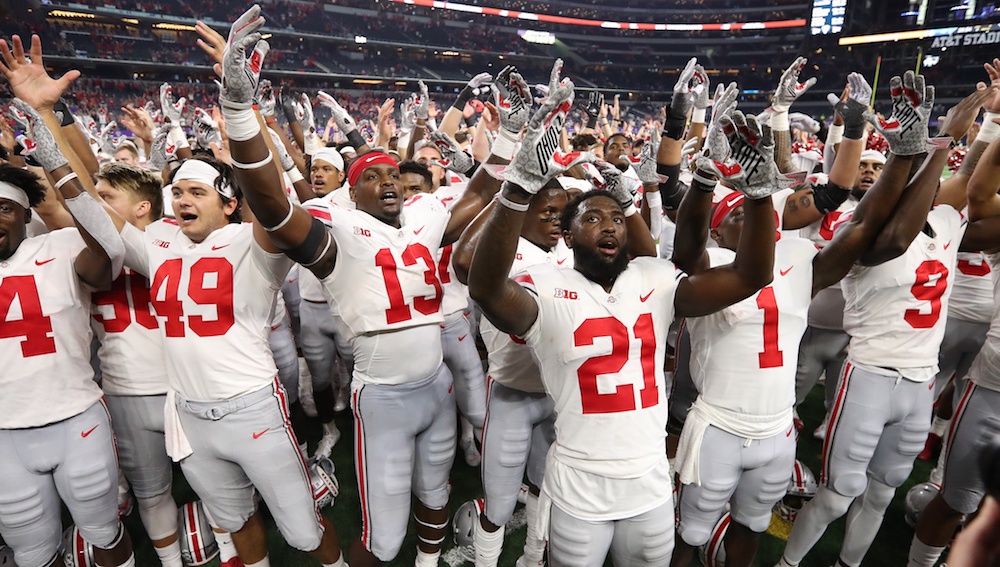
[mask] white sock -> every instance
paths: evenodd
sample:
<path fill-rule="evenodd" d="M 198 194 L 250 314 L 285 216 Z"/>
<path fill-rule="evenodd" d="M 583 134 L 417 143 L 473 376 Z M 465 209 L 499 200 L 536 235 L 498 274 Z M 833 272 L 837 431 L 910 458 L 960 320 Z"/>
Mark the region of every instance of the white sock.
<path fill-rule="evenodd" d="M 327 564 L 323 564 L 323 567 L 348 567 L 344 559 L 343 553 L 342 552 L 338 559 L 333 563 Z"/>
<path fill-rule="evenodd" d="M 472 424 L 462 415 L 460 419 L 461 427 L 461 438 L 463 442 L 474 438 L 474 430 Z"/>
<path fill-rule="evenodd" d="M 795 566 L 802 562 L 803 558 L 822 536 L 829 524 L 845 514 L 854 498 L 841 495 L 822 485 L 818 490 L 816 496 L 804 505 L 797 517 L 785 549 L 782 560 L 788 565 Z"/>
<path fill-rule="evenodd" d="M 254 563 L 245 563 L 245 567 L 270 567 L 269 557 L 265 556 L 261 561 Z"/>
<path fill-rule="evenodd" d="M 870 547 L 882 524 L 885 512 L 895 493 L 895 488 L 884 484 L 874 479 L 869 479 L 869 484 L 862 496 L 855 500 L 848 515 L 846 531 L 840 554 L 840 561 L 850 567 L 855 567 L 860 565 Z"/>
<path fill-rule="evenodd" d="M 475 533 L 474 537 L 475 551 L 475 567 L 496 567 L 500 555 L 502 550 L 504 538 L 504 526 L 493 532 L 489 532 L 482 527 L 481 522 L 477 520 L 475 523 Z"/>
<path fill-rule="evenodd" d="M 937 437 L 942 437 L 946 429 L 950 423 L 950 419 L 945 419 L 935 416 L 933 419 L 931 428 L 930 433 L 939 436 Z"/>
<path fill-rule="evenodd" d="M 933 567 L 937 562 L 945 548 L 932 546 L 926 544 L 920 541 L 918 537 L 914 535 L 909 552 L 907 567 Z"/>
<path fill-rule="evenodd" d="M 525 503 L 527 527 L 526 525 L 526 535 L 523 553 L 524 562 L 528 565 L 540 565 L 542 561 L 545 548 L 545 539 L 537 532 L 538 514 L 538 497 L 529 491 Z"/>
<path fill-rule="evenodd" d="M 238 556 L 237 552 L 230 533 L 213 530 L 214 535 L 220 551 L 220 562 L 224 562 L 229 560 Z"/>
<path fill-rule="evenodd" d="M 441 554 L 440 550 L 433 553 L 428 553 L 421 551 L 418 547 L 415 562 L 415 567 L 438 567 L 438 561 Z"/>
<path fill-rule="evenodd" d="M 181 557 L 180 545 L 178 541 L 175 542 L 164 547 L 153 547 L 161 563 L 162 567 L 184 567 Z"/>

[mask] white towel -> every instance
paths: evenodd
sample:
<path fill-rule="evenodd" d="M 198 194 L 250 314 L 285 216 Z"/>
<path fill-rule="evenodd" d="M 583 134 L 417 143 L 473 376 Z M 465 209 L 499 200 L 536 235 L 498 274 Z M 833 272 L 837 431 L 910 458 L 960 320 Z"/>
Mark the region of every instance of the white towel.
<path fill-rule="evenodd" d="M 193 453 L 192 449 L 182 427 L 176 407 L 176 394 L 174 390 L 168 388 L 164 411 L 165 415 L 164 434 L 165 432 L 166 453 L 171 457 L 174 462 L 179 462 Z"/>

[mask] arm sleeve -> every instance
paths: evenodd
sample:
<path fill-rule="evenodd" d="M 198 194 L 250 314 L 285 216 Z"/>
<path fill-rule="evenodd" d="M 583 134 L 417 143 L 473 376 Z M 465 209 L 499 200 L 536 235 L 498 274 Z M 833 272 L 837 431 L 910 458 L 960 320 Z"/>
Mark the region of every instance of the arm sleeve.
<path fill-rule="evenodd" d="M 148 256 L 148 251 L 146 247 L 144 233 L 133 225 L 126 223 L 120 234 L 125 247 L 125 265 L 132 270 L 150 279 Z"/>

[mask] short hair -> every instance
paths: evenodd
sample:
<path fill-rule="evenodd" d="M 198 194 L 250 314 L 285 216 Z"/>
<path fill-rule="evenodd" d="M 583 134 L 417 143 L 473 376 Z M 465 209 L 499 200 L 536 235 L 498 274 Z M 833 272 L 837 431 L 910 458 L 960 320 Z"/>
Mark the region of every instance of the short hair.
<path fill-rule="evenodd" d="M 609 136 L 606 140 L 604 144 L 604 149 L 606 150 L 612 139 L 616 137 L 620 137 L 624 138 L 626 142 L 630 144 L 630 146 L 632 142 L 630 137 L 620 132 L 616 132 Z"/>
<path fill-rule="evenodd" d="M 433 187 L 433 176 L 428 167 L 418 162 L 411 160 L 407 160 L 399 163 L 399 167 L 400 175 L 411 173 L 417 174 L 421 176 L 428 187 Z"/>
<path fill-rule="evenodd" d="M 236 179 L 231 166 L 217 159 L 213 156 L 200 155 L 188 159 L 198 160 L 208 164 L 220 172 L 220 176 L 216 179 L 214 188 L 224 206 L 230 201 L 219 191 L 227 185 L 232 186 L 234 197 L 237 201 L 237 206 L 233 213 L 228 216 L 230 224 L 243 223 L 241 208 L 243 201 L 242 191 Z M 180 168 L 179 167 L 170 172 L 169 183 L 173 184 L 173 179 Z"/>
<path fill-rule="evenodd" d="M 19 188 L 27 194 L 30 207 L 35 207 L 45 200 L 46 194 L 46 188 L 42 183 L 40 178 L 33 173 L 27 170 L 19 168 L 10 164 L 0 164 L 0 182 L 4 182 Z"/>
<path fill-rule="evenodd" d="M 570 143 L 573 150 L 588 150 L 598 144 L 599 140 L 595 135 L 588 133 L 580 134 L 574 136 L 570 139 Z"/>
<path fill-rule="evenodd" d="M 139 156 L 138 150 L 134 143 L 130 141 L 124 141 L 115 148 L 115 153 L 122 150 L 125 150 L 132 154 L 134 157 L 138 158 Z"/>
<path fill-rule="evenodd" d="M 146 169 L 121 163 L 111 162 L 103 165 L 96 176 L 96 180 L 103 180 L 115 188 L 137 196 L 141 200 L 149 201 L 151 207 L 151 219 L 156 220 L 163 216 L 163 194 L 160 176 Z"/>
<path fill-rule="evenodd" d="M 559 217 L 561 230 L 568 231 L 571 225 L 572 221 L 578 213 L 580 208 L 584 202 L 590 199 L 603 196 L 608 198 L 617 203 L 617 200 L 613 194 L 605 190 L 595 190 L 582 193 L 574 197 L 570 200 L 562 211 Z"/>

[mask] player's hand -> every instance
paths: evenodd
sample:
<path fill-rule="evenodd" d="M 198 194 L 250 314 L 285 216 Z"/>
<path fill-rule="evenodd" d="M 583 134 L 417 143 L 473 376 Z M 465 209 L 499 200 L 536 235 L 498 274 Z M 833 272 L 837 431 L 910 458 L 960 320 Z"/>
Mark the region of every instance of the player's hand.
<path fill-rule="evenodd" d="M 16 125 L 21 131 L 25 132 L 29 129 L 28 117 L 13 104 L 9 106 L 9 112 Z"/>
<path fill-rule="evenodd" d="M 716 121 L 723 116 L 731 116 L 737 107 L 740 92 L 735 82 L 731 82 L 725 86 L 721 84 L 718 85 L 714 96 L 712 105 L 713 109 L 712 114 L 712 122 Z"/>
<path fill-rule="evenodd" d="M 440 131 L 437 131 L 430 134 L 430 140 L 442 154 L 442 159 L 438 160 L 433 160 L 432 163 L 441 167 L 461 174 L 466 175 L 475 167 L 475 160 L 472 155 L 464 151 L 455 140 L 445 133 Z"/>
<path fill-rule="evenodd" d="M 560 134 L 573 101 L 574 86 L 571 80 L 564 80 L 546 97 L 546 101 L 532 117 L 529 121 L 521 147 L 514 155 L 511 162 L 502 172 L 504 178 L 530 194 L 535 194 L 552 178 L 579 163 L 593 161 L 597 158 L 592 152 L 577 152 L 566 154 L 558 152 Z"/>
<path fill-rule="evenodd" d="M 597 119 L 604 104 L 604 95 L 598 91 L 591 91 L 588 97 L 588 102 L 584 109 L 589 118 L 593 120 Z"/>
<path fill-rule="evenodd" d="M 656 156 L 658 151 L 659 141 L 659 136 L 654 135 L 644 144 L 638 156 L 633 158 L 632 155 L 628 158 L 632 164 L 641 182 L 646 185 L 653 184 L 658 184 L 666 181 L 665 176 L 659 175 L 657 172 Z"/>
<path fill-rule="evenodd" d="M 395 111 L 395 99 L 391 98 L 387 98 L 379 108 L 377 118 L 378 136 L 387 142 L 395 133 L 391 120 Z"/>
<path fill-rule="evenodd" d="M 63 166 L 68 165 L 68 161 L 60 150 L 51 132 L 37 111 L 24 101 L 16 97 L 12 102 L 27 118 L 31 131 L 31 139 L 35 146 L 31 154 L 47 172 L 51 172 Z"/>
<path fill-rule="evenodd" d="M 339 104 L 335 98 L 323 91 L 319 91 L 318 95 L 318 99 L 321 105 L 329 109 L 333 116 L 333 120 L 338 128 L 345 136 L 352 132 L 357 130 L 357 124 L 354 118 Z"/>
<path fill-rule="evenodd" d="M 179 127 L 182 125 L 181 118 L 187 103 L 186 98 L 183 97 L 175 101 L 172 86 L 168 83 L 163 83 L 160 88 L 160 100 L 163 116 L 173 125 Z"/>
<path fill-rule="evenodd" d="M 623 210 L 631 206 L 634 208 L 640 184 L 629 178 L 625 178 L 617 168 L 609 163 L 602 160 L 593 163 L 603 178 L 603 183 L 599 182 L 596 177 L 593 180 L 599 189 L 606 190 L 612 194 Z"/>
<path fill-rule="evenodd" d="M 256 93 L 263 61 L 270 48 L 268 42 L 262 39 L 258 30 L 264 25 L 265 20 L 260 14 L 260 5 L 254 5 L 236 20 L 232 26 L 224 51 L 221 66 L 221 93 L 220 100 L 223 108 L 249 109 Z M 247 49 L 253 47 L 248 58 Z"/>
<path fill-rule="evenodd" d="M 694 103 L 694 108 L 704 110 L 710 105 L 710 82 L 707 72 L 701 64 L 696 64 L 694 73 L 696 84 L 692 87 L 695 94 Z"/>
<path fill-rule="evenodd" d="M 968 96 L 949 110 L 944 120 L 941 124 L 940 131 L 942 136 L 947 136 L 955 140 L 959 140 L 968 133 L 979 113 L 981 107 L 995 97 L 1000 90 L 1000 86 L 983 86 Z"/>
<path fill-rule="evenodd" d="M 981 84 L 983 89 L 988 86 L 1000 86 L 1000 58 L 996 58 L 991 62 L 985 63 L 984 66 L 990 80 L 989 84 L 982 82 L 976 85 L 978 89 Z M 984 108 L 987 112 L 996 113 L 1000 113 L 1000 91 L 998 91 L 984 104 Z"/>
<path fill-rule="evenodd" d="M 838 99 L 836 95 L 828 94 L 828 100 L 833 105 L 836 112 L 844 123 L 844 134 L 846 138 L 857 140 L 864 135 L 866 115 L 870 112 L 869 102 L 871 98 L 872 89 L 862 74 L 854 72 L 848 75 L 848 83 L 843 95 Z"/>
<path fill-rule="evenodd" d="M 730 108 L 714 115 L 706 133 L 706 137 L 700 152 L 692 157 L 696 166 L 695 178 L 703 184 L 711 187 L 715 186 L 716 179 L 722 179 L 732 181 L 743 174 L 742 169 L 731 157 L 730 137 L 735 131 L 731 116 L 735 111 Z M 716 113 L 722 108 L 717 106 Z M 735 90 L 735 84 L 729 85 Z M 720 84 L 719 89 L 725 91 Z"/>
<path fill-rule="evenodd" d="M 153 135 L 153 140 L 147 160 L 146 167 L 154 171 L 160 171 L 165 167 L 176 148 L 172 148 L 168 138 L 170 129 L 169 126 L 163 125 L 156 129 Z"/>
<path fill-rule="evenodd" d="M 500 123 L 500 131 L 506 133 L 509 137 L 516 139 L 531 115 L 532 101 L 529 87 L 523 78 L 513 66 L 507 66 L 497 76 L 491 86 L 495 106 L 498 112 Z"/>
<path fill-rule="evenodd" d="M 775 112 L 786 112 L 797 99 L 816 83 L 817 79 L 813 77 L 802 83 L 799 82 L 800 75 L 807 62 L 806 57 L 799 57 L 783 72 L 778 84 L 772 100 L 771 109 Z"/>
<path fill-rule="evenodd" d="M 418 81 L 419 92 L 414 96 L 413 103 L 413 108 L 415 119 L 421 119 L 426 121 L 429 117 L 429 100 L 428 89 L 426 85 L 423 81 Z"/>
<path fill-rule="evenodd" d="M 213 143 L 221 145 L 222 139 L 217 122 L 213 120 L 210 114 L 201 108 L 197 108 L 195 114 L 195 121 L 194 128 L 196 140 L 199 146 L 204 149 L 210 148 Z"/>
<path fill-rule="evenodd" d="M 666 119 L 664 125 L 665 136 L 677 140 L 682 139 L 687 123 L 688 116 L 694 106 L 695 94 L 693 90 L 696 85 L 695 70 L 697 63 L 697 58 L 691 58 L 681 72 L 673 88 L 673 92 L 670 104 L 666 107 Z"/>
<path fill-rule="evenodd" d="M 465 88 L 470 90 L 472 96 L 478 97 L 491 91 L 489 85 L 490 85 L 493 79 L 492 75 L 484 72 L 476 75 L 468 82 Z"/>
<path fill-rule="evenodd" d="M 411 95 L 403 104 L 400 109 L 400 117 L 399 130 L 411 133 L 416 123 L 416 118 L 414 110 L 416 102 L 415 99 L 416 95 Z"/>
<path fill-rule="evenodd" d="M 116 150 L 116 146 L 113 134 L 118 125 L 113 121 L 110 121 L 100 130 L 98 138 L 100 142 L 101 150 L 109 155 L 113 155 Z"/>
<path fill-rule="evenodd" d="M 771 130 L 761 125 L 755 115 L 746 116 L 737 110 L 732 117 L 724 117 L 721 121 L 722 130 L 727 133 L 731 151 L 731 156 L 738 166 L 738 170 L 725 178 L 749 199 L 761 199 L 793 184 L 792 178 L 781 175 L 774 160 L 775 146 Z"/>
<path fill-rule="evenodd" d="M 14 95 L 35 109 L 51 109 L 74 80 L 80 76 L 79 71 L 73 70 L 67 72 L 58 79 L 51 78 L 46 72 L 43 61 L 40 39 L 38 35 L 32 35 L 30 53 L 26 56 L 20 37 L 15 34 L 12 38 L 13 52 L 5 40 L 0 39 L 0 57 L 2 61 L 0 70 L 9 82 Z"/>
<path fill-rule="evenodd" d="M 928 150 L 928 124 L 934 101 L 934 87 L 925 85 L 924 77 L 907 70 L 902 78 L 895 76 L 890 81 L 890 91 L 892 98 L 892 113 L 888 119 L 869 111 L 865 113 L 865 117 L 888 142 L 892 153 L 902 156 L 917 155 Z"/>
<path fill-rule="evenodd" d="M 306 92 L 300 95 L 300 103 L 298 109 L 301 109 L 301 115 L 297 116 L 298 121 L 307 132 L 314 133 L 316 129 L 315 122 L 311 100 Z"/>
<path fill-rule="evenodd" d="M 817 134 L 820 129 L 820 124 L 814 118 L 802 113 L 791 113 L 789 116 L 790 127 L 811 134 Z"/>
<path fill-rule="evenodd" d="M 274 130 L 269 127 L 267 130 L 272 140 L 278 158 L 282 168 L 286 172 L 296 168 L 295 162 L 288 152 L 280 136 Z"/>
<path fill-rule="evenodd" d="M 273 117 L 275 113 L 277 105 L 276 93 L 270 80 L 264 79 L 259 82 L 255 98 L 260 114 L 265 117 Z"/>

